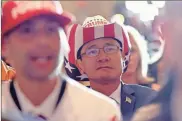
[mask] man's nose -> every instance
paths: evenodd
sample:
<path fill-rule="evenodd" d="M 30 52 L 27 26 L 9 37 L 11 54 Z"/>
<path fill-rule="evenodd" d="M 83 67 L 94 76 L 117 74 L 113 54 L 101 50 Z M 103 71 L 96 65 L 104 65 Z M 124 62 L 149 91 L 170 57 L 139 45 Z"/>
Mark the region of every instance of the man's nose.
<path fill-rule="evenodd" d="M 50 36 L 49 38 L 45 32 L 41 32 L 37 35 L 36 39 L 36 43 L 40 46 L 48 46 L 49 45 L 51 41 Z"/>
<path fill-rule="evenodd" d="M 105 53 L 103 49 L 101 49 L 97 57 L 97 62 L 102 63 L 110 61 L 110 57 Z"/>

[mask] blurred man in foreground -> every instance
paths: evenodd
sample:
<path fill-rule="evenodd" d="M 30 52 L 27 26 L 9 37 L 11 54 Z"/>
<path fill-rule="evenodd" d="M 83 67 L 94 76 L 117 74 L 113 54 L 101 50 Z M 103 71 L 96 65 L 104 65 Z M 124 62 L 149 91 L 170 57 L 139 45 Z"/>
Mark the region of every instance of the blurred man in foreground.
<path fill-rule="evenodd" d="M 16 71 L 16 77 L 10 82 L 4 83 L 2 86 L 2 118 L 14 121 L 65 121 L 116 121 L 120 120 L 120 114 L 116 107 L 116 103 L 103 96 L 96 92 L 91 91 L 65 76 L 60 72 L 63 62 L 64 56 L 68 54 L 69 50 L 69 46 L 67 42 L 64 28 L 72 20 L 68 15 L 64 13 L 58 1 L 9 1 L 4 3 L 3 7 L 2 26 L 2 50 L 4 55 L 15 69 Z"/>

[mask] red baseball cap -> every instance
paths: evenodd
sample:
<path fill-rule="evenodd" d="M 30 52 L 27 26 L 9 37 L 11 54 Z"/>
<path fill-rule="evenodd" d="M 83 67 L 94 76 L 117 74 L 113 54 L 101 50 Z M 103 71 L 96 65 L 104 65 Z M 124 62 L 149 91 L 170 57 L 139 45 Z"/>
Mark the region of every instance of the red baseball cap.
<path fill-rule="evenodd" d="M 36 16 L 43 15 L 49 15 L 54 17 L 60 22 L 61 26 L 64 26 L 68 24 L 72 21 L 72 17 L 71 14 L 63 12 L 63 10 L 61 4 L 60 5 L 59 1 L 8 1 L 4 3 L 3 2 L 2 11 L 2 35 L 3 35 L 7 32 L 13 29 L 13 28 L 27 20 L 28 20 Z"/>

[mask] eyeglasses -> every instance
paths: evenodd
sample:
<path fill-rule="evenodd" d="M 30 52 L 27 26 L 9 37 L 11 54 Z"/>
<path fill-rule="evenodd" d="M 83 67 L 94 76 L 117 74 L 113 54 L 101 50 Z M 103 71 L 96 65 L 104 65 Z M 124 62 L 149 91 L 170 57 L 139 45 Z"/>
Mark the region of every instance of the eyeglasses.
<path fill-rule="evenodd" d="M 85 55 L 89 57 L 94 57 L 99 55 L 101 49 L 107 54 L 111 54 L 115 53 L 119 50 L 123 51 L 122 50 L 122 48 L 115 45 L 107 45 L 109 46 L 105 46 L 102 48 L 91 48 L 86 50 L 86 52 L 81 54 L 80 57 Z"/>

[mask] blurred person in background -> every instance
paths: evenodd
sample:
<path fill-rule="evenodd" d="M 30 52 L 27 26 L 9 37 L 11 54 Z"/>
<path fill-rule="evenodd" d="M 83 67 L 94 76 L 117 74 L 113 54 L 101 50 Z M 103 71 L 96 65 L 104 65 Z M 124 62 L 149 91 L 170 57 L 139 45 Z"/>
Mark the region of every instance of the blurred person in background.
<path fill-rule="evenodd" d="M 149 74 L 149 76 L 154 78 L 155 80 L 153 86 L 152 84 L 152 88 L 159 89 L 162 87 L 160 86 L 164 86 L 165 80 L 164 82 L 165 75 L 164 60 L 164 56 L 163 56 L 164 51 L 165 41 L 163 37 L 161 32 L 161 28 L 160 26 L 162 21 L 159 16 L 156 16 L 152 24 L 152 41 L 148 41 L 148 46 L 149 50 L 148 51 L 150 55 L 149 68 L 148 76 Z"/>
<path fill-rule="evenodd" d="M 150 61 L 149 55 L 148 52 L 147 42 L 138 31 L 138 30 L 133 27 L 128 25 L 127 27 L 126 25 L 126 30 L 128 31 L 129 39 L 130 37 L 131 47 L 131 54 L 129 64 L 127 70 L 122 76 L 123 83 L 124 82 L 128 84 L 139 84 L 145 86 L 151 87 L 156 90 L 158 90 L 158 87 L 157 89 L 156 84 L 153 83 L 154 79 L 155 78 L 148 77 L 148 64 Z M 112 15 L 111 22 L 115 22 L 121 25 L 123 25 L 125 19 L 123 15 L 119 14 Z M 155 87 L 153 86 L 155 85 Z"/>
<path fill-rule="evenodd" d="M 126 26 L 126 29 L 128 33 L 130 39 L 131 45 L 131 54 L 130 59 L 127 70 L 122 76 L 122 80 L 126 83 L 131 84 L 139 84 L 144 85 L 148 83 L 150 83 L 154 80 L 151 78 L 147 77 L 148 67 L 149 58 L 149 54 L 147 52 L 147 44 L 146 40 L 144 40 L 140 33 L 133 27 L 129 26 Z"/>
<path fill-rule="evenodd" d="M 182 97 L 181 93 L 182 91 L 182 83 L 181 79 L 182 63 L 181 51 L 182 40 L 181 42 L 182 34 L 182 16 L 181 12 L 182 10 L 181 5 L 182 7 L 182 2 L 180 1 L 167 1 L 165 7 L 165 14 L 162 18 L 164 22 L 161 26 L 162 33 L 165 41 L 164 55 L 163 56 L 164 60 L 165 80 L 161 80 L 166 82 L 164 86 L 160 91 L 158 95 L 152 100 L 150 105 L 140 108 L 135 115 L 132 120 L 133 121 L 181 121 L 182 119 L 182 107 L 181 103 Z"/>
<path fill-rule="evenodd" d="M 65 26 L 71 22 L 70 16 L 63 11 L 61 5 L 58 1 L 8 1 L 3 4 L 2 9 L 3 14 L 2 19 L 2 52 L 4 56 L 16 70 L 16 75 L 13 80 L 2 84 L 2 118 L 12 121 L 57 121 L 61 120 L 66 121 L 119 121 L 121 116 L 120 112 L 115 102 L 100 94 L 94 91 L 90 90 L 73 80 L 72 80 L 60 72 L 63 64 L 64 58 L 69 52 L 69 47 L 65 32 Z"/>
<path fill-rule="evenodd" d="M 154 77 L 154 81 L 152 85 L 151 86 L 152 88 L 156 90 L 160 90 L 161 87 L 165 85 L 166 81 L 164 81 L 166 75 L 165 74 L 165 69 L 164 65 L 165 59 L 164 61 L 163 51 L 158 58 L 157 56 L 158 59 L 154 62 L 150 62 L 149 65 L 149 69 L 148 76 L 152 77 L 153 79 Z M 161 46 L 159 47 L 164 49 L 164 45 L 163 47 Z"/>
<path fill-rule="evenodd" d="M 67 73 L 70 77 L 75 74 L 75 73 L 78 68 L 81 75 L 76 75 L 84 80 L 87 77 L 90 83 L 91 89 L 95 90 L 109 97 L 117 102 L 123 116 L 124 120 L 128 120 L 133 114 L 136 109 L 144 105 L 146 101 L 150 99 L 156 92 L 146 87 L 138 85 L 131 85 L 123 83 L 121 79 L 122 75 L 126 71 L 128 64 L 130 53 L 130 43 L 128 35 L 126 30 L 124 26 L 116 23 L 111 23 L 101 16 L 99 15 L 95 16 L 86 18 L 82 26 L 78 24 L 74 24 L 70 30 L 68 38 L 69 38 L 69 42 L 71 49 L 68 60 L 65 65 L 65 69 L 67 70 Z M 69 64 L 77 64 L 74 67 Z"/>

